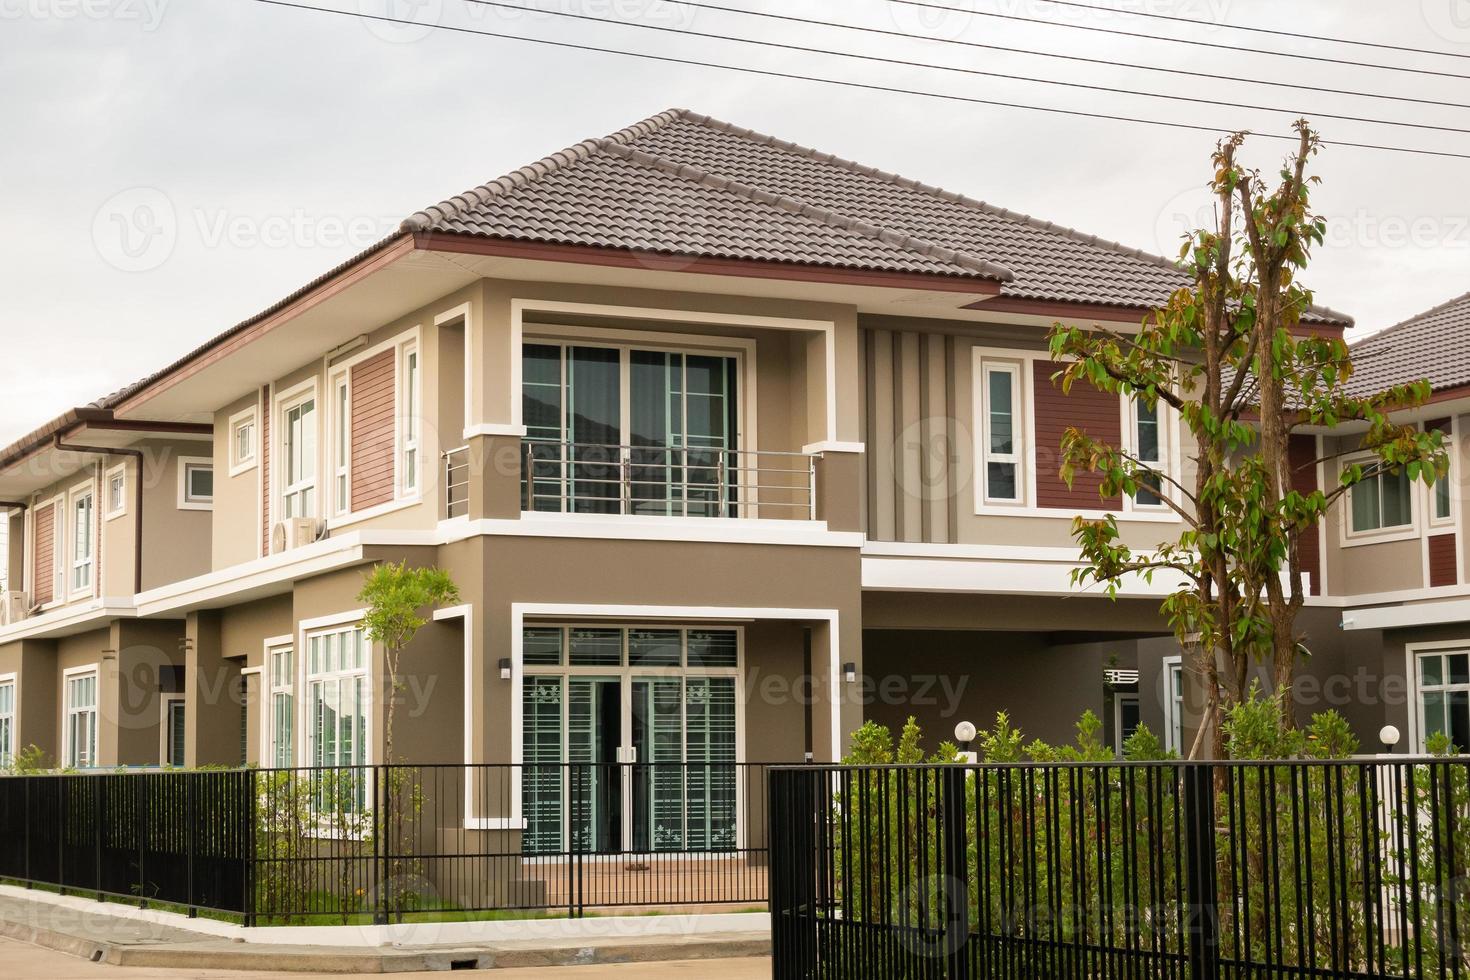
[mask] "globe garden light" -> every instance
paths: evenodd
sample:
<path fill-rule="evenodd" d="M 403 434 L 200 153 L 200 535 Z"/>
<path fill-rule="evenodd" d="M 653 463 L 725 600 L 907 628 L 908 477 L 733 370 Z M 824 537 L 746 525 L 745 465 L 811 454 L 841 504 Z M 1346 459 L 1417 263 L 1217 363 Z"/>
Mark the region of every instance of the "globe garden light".
<path fill-rule="evenodd" d="M 1386 725 L 1379 731 L 1379 739 L 1388 752 L 1392 752 L 1400 741 L 1401 734 L 1398 728 L 1392 725 Z"/>
<path fill-rule="evenodd" d="M 967 751 L 970 745 L 976 737 L 977 733 L 976 725 L 968 721 L 962 721 L 955 726 L 954 734 L 957 741 L 962 749 Z"/>

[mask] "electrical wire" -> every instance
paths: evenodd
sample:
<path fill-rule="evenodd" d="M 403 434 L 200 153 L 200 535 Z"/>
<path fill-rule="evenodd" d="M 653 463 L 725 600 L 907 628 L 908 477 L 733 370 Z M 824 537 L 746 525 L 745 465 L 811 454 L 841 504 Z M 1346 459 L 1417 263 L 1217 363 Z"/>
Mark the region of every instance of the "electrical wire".
<path fill-rule="evenodd" d="M 509 40 L 579 51 L 620 56 L 671 64 L 714 69 L 788 80 L 812 82 L 869 91 L 907 95 L 956 102 L 1103 120 L 1149 125 L 1221 135 L 1237 131 L 1230 128 L 1064 108 L 1018 103 L 871 83 L 859 82 L 640 52 L 629 51 L 573 42 L 480 30 L 457 25 L 433 24 L 363 12 L 319 7 L 287 0 L 254 0 L 272 6 L 426 29 Z M 1443 158 L 1470 160 L 1468 153 L 1348 141 L 1322 140 L 1322 145 L 1364 149 Z M 1299 137 L 1286 134 L 1254 133 L 1258 138 L 1294 141 Z"/>

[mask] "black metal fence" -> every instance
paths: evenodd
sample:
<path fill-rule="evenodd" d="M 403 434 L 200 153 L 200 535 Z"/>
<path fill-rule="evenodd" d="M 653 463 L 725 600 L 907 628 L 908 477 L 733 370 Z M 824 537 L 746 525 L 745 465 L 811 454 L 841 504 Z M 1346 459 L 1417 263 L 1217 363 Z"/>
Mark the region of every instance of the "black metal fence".
<path fill-rule="evenodd" d="M 1470 977 L 1470 762 L 1453 758 L 1392 761 L 1190 764 L 1181 763 L 779 768 L 770 771 L 771 896 L 776 979 L 809 978 L 1153 977 L 1210 980 L 1220 977 Z"/>
<path fill-rule="evenodd" d="M 385 922 L 511 910 L 549 911 L 576 916 L 593 907 L 761 905 L 767 901 L 766 779 L 763 765 L 725 763 L 394 766 L 323 769 L 90 773 L 0 777 L 0 879 L 112 899 L 226 913 L 248 924 Z"/>

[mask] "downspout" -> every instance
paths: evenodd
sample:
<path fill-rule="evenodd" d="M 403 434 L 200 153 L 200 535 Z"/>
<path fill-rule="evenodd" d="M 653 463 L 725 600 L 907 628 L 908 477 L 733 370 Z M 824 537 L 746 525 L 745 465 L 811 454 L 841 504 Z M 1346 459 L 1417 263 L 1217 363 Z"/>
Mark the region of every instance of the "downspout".
<path fill-rule="evenodd" d="M 142 591 L 143 569 L 143 501 L 144 495 L 143 478 L 144 452 L 135 449 L 100 447 L 66 444 L 62 442 L 62 437 L 58 434 L 54 441 L 54 448 L 60 451 L 65 451 L 106 456 L 119 456 L 134 459 L 137 464 L 137 473 L 134 481 L 136 520 L 135 524 L 134 591 L 135 596 Z"/>

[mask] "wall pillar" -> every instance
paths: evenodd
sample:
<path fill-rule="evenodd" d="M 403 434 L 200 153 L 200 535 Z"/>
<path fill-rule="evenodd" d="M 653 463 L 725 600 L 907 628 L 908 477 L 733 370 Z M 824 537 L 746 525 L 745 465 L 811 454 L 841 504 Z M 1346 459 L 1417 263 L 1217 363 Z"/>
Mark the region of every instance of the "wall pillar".
<path fill-rule="evenodd" d="M 862 452 L 843 451 L 827 449 L 820 452 L 815 461 L 816 519 L 826 523 L 829 531 L 863 531 L 862 482 L 865 478 L 864 456 Z"/>
<path fill-rule="evenodd" d="M 239 663 L 225 658 L 223 654 L 219 611 L 200 611 L 188 614 L 185 629 L 185 765 L 190 768 L 206 765 L 237 765 L 239 761 L 240 731 L 240 712 L 239 703 L 240 677 Z"/>
<path fill-rule="evenodd" d="M 468 512 L 471 519 L 518 519 L 522 509 L 520 477 L 521 472 L 522 440 L 518 435 L 477 435 L 468 440 L 469 469 Z"/>

